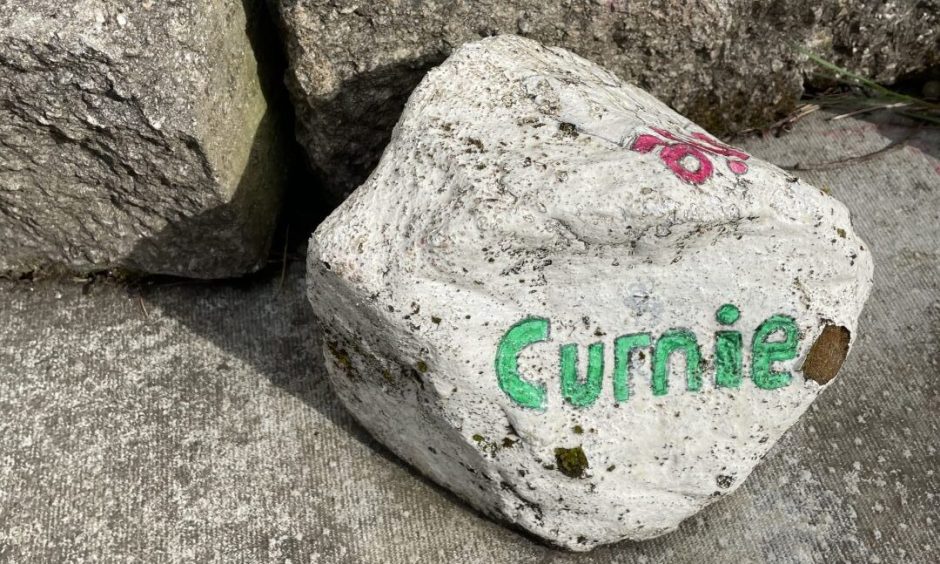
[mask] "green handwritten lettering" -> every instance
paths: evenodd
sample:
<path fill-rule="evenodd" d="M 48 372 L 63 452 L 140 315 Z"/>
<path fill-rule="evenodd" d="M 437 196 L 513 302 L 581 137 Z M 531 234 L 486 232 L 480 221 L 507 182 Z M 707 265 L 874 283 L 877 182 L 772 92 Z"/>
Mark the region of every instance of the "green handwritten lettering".
<path fill-rule="evenodd" d="M 617 402 L 623 402 L 629 399 L 630 392 L 629 388 L 631 352 L 636 349 L 651 346 L 651 337 L 649 333 L 636 333 L 617 337 L 614 342 L 614 373 L 613 377 L 614 397 Z"/>
<path fill-rule="evenodd" d="M 499 386 L 512 400 L 524 407 L 540 409 L 544 406 L 546 391 L 544 384 L 536 385 L 522 379 L 518 371 L 518 355 L 525 348 L 533 344 L 547 340 L 549 335 L 550 323 L 548 319 L 532 317 L 521 321 L 510 328 L 504 335 L 498 345 L 496 359 L 496 370 Z"/>
<path fill-rule="evenodd" d="M 700 368 L 701 356 L 695 335 L 690 331 L 683 329 L 675 329 L 664 332 L 657 340 L 654 351 L 652 382 L 653 394 L 657 396 L 664 395 L 668 392 L 668 385 L 667 374 L 669 366 L 669 360 L 672 353 L 676 351 L 681 351 L 685 353 L 687 385 L 688 391 L 698 391 L 701 387 L 701 377 Z"/>
<path fill-rule="evenodd" d="M 737 331 L 717 331 L 715 334 L 716 340 L 715 344 L 716 372 L 715 382 L 717 387 L 724 387 L 737 388 L 741 385 L 743 368 L 742 355 L 742 334 Z M 723 304 L 716 313 L 716 318 L 722 325 L 733 325 L 740 317 L 740 310 L 732 304 Z"/>
<path fill-rule="evenodd" d="M 760 388 L 770 390 L 786 386 L 790 383 L 791 375 L 789 371 L 773 371 L 773 363 L 794 359 L 797 355 L 798 331 L 794 318 L 784 315 L 773 315 L 764 321 L 754 333 L 752 342 L 751 377 L 755 385 Z M 767 338 L 781 330 L 784 334 L 783 341 L 768 341 Z"/>
<path fill-rule="evenodd" d="M 577 345 L 573 344 L 563 345 L 560 350 L 561 362 L 561 385 L 563 398 L 576 407 L 589 407 L 595 402 L 601 392 L 602 386 L 604 366 L 604 347 L 602 343 L 593 343 L 588 348 L 588 357 L 587 378 L 583 383 L 579 382 L 577 365 L 578 361 Z"/>

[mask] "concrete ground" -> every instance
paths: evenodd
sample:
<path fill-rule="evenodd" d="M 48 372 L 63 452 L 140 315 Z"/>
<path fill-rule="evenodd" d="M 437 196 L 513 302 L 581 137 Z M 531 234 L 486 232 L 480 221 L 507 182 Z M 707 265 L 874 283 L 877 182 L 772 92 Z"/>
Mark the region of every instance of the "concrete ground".
<path fill-rule="evenodd" d="M 0 562 L 146 561 L 151 562 L 493 563 L 940 562 L 940 155 L 940 131 L 876 117 L 830 121 L 817 112 L 784 137 L 741 141 L 746 149 L 777 164 L 815 169 L 796 173 L 845 201 L 876 259 L 875 288 L 862 319 L 857 344 L 838 379 L 735 493 L 685 522 L 677 532 L 649 542 L 616 544 L 587 554 L 570 554 L 549 548 L 478 515 L 454 497 L 415 474 L 360 429 L 337 403 L 325 379 L 312 318 L 303 294 L 303 265 L 292 263 L 283 282 L 278 273 L 230 283 L 158 282 L 129 286 L 108 282 L 85 285 L 71 281 L 0 282 Z M 874 158 L 828 167 L 815 165 L 891 146 Z"/>

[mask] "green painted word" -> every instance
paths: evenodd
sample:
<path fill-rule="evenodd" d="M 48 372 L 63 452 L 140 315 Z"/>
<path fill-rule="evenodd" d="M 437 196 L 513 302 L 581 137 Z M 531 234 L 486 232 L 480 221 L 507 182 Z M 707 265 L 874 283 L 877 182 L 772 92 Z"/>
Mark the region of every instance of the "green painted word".
<path fill-rule="evenodd" d="M 702 387 L 702 353 L 695 334 L 686 329 L 671 329 L 663 333 L 654 341 L 649 332 L 631 333 L 617 337 L 613 343 L 613 395 L 617 402 L 626 402 L 630 395 L 630 363 L 633 352 L 652 347 L 651 389 L 655 396 L 667 395 L 669 384 L 668 372 L 672 355 L 678 353 L 684 356 L 686 390 L 697 393 Z M 500 388 L 516 403 L 526 408 L 541 409 L 545 407 L 547 390 L 545 385 L 526 380 L 519 374 L 518 361 L 520 353 L 527 347 L 550 340 L 550 320 L 531 316 L 515 324 L 504 334 L 497 348 L 495 367 Z M 798 356 L 799 332 L 793 318 L 785 315 L 772 315 L 759 325 L 751 339 L 750 378 L 758 388 L 769 390 L 787 386 L 792 378 L 790 372 L 774 369 L 774 363 L 790 360 Z M 561 344 L 559 358 L 560 388 L 563 399 L 575 407 L 588 407 L 594 404 L 601 393 L 605 370 L 605 343 L 597 342 L 587 346 L 587 365 L 585 377 L 579 378 L 579 350 L 576 344 Z M 715 332 L 714 362 L 716 387 L 738 388 L 743 380 L 742 334 L 738 331 L 720 330 Z M 732 304 L 724 304 L 715 314 L 720 325 L 731 326 L 740 318 L 740 310 Z"/>

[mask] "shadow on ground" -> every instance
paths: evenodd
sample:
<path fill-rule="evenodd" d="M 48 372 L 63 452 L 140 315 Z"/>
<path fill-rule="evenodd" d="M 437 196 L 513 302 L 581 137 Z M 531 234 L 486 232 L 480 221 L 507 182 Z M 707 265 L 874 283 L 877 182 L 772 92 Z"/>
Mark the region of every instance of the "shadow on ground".
<path fill-rule="evenodd" d="M 127 288 L 133 299 L 142 301 L 146 310 L 176 319 L 194 333 L 214 344 L 233 357 L 245 362 L 274 385 L 300 400 L 326 418 L 334 426 L 387 461 L 405 469 L 412 478 L 419 480 L 449 502 L 483 519 L 487 518 L 449 491 L 425 477 L 373 438 L 347 411 L 333 392 L 326 375 L 320 340 L 320 331 L 305 294 L 303 261 L 292 261 L 281 265 L 274 265 L 256 274 L 239 279 L 219 281 L 202 281 L 162 277 L 152 277 L 135 282 Z M 533 542 L 536 550 L 549 549 L 525 531 L 513 529 L 517 533 Z M 256 324 L 246 328 L 245 319 L 255 320 Z"/>
<path fill-rule="evenodd" d="M 269 108 L 256 131 L 246 169 L 233 196 L 216 207 L 197 216 L 169 218 L 166 228 L 137 244 L 125 264 L 133 271 L 138 264 L 152 264 L 155 256 L 170 265 L 173 257 L 193 256 L 193 248 L 180 248 L 181 241 L 198 241 L 197 255 L 217 272 L 258 271 L 241 278 L 221 280 L 192 280 L 157 274 L 130 282 L 126 291 L 147 311 L 173 318 L 232 357 L 248 364 L 255 371 L 326 418 L 333 426 L 388 461 L 398 465 L 452 503 L 477 513 L 451 492 L 434 484 L 374 439 L 341 405 L 326 377 L 317 324 L 304 292 L 304 258 L 308 236 L 342 199 L 330 196 L 293 136 L 294 111 L 282 82 L 287 63 L 265 2 L 243 0 L 251 24 L 247 32 L 259 63 L 259 77 Z M 350 160 L 342 165 L 356 170 L 355 184 L 362 181 L 381 153 L 412 89 L 432 63 L 422 63 L 380 70 L 358 78 L 336 98 L 325 102 L 328 111 L 354 115 L 357 131 L 346 132 L 349 139 L 370 139 L 365 149 L 355 140 L 341 146 Z M 274 216 L 263 196 L 266 190 L 283 191 L 276 229 L 267 219 L 253 225 L 250 221 Z M 169 273 L 187 271 L 184 264 L 165 269 Z"/>

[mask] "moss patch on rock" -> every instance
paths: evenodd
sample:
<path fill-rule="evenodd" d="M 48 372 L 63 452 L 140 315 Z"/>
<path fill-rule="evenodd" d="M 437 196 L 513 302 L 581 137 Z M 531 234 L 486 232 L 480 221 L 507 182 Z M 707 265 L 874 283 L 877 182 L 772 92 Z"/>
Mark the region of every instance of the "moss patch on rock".
<path fill-rule="evenodd" d="M 573 478 L 579 478 L 583 477 L 585 471 L 589 466 L 588 460 L 581 446 L 580 445 L 572 448 L 566 448 L 560 447 L 555 449 L 556 468 L 567 476 Z"/>

